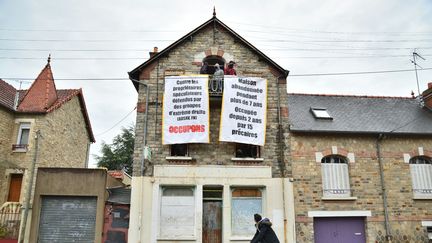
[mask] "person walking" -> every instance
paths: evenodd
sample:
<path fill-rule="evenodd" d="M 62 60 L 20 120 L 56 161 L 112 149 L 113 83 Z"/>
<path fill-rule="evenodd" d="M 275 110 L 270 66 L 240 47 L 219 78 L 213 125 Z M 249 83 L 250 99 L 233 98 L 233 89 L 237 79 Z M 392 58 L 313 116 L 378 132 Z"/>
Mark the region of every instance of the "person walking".
<path fill-rule="evenodd" d="M 254 214 L 254 220 L 256 224 L 255 225 L 256 229 L 257 229 L 255 234 L 253 238 L 250 242 L 251 243 L 280 243 L 275 233 L 272 228 L 271 229 L 272 224 L 268 218 L 262 218 L 262 216 L 258 214 Z"/>

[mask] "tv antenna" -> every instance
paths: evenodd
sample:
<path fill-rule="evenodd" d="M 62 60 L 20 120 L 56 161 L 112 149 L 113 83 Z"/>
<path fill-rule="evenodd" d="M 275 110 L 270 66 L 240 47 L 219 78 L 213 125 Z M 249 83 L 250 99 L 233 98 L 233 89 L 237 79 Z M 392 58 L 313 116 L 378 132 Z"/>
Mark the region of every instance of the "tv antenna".
<path fill-rule="evenodd" d="M 414 50 L 412 56 L 413 54 L 413 60 L 409 60 L 414 64 L 415 69 L 416 79 L 418 91 L 419 98 L 420 96 L 420 90 L 417 71 L 417 66 L 421 68 L 422 70 L 423 68 L 419 65 L 418 65 L 416 61 L 416 57 L 418 57 L 422 59 L 423 60 L 427 60 L 424 58 L 419 54 L 418 54 L 416 50 Z"/>

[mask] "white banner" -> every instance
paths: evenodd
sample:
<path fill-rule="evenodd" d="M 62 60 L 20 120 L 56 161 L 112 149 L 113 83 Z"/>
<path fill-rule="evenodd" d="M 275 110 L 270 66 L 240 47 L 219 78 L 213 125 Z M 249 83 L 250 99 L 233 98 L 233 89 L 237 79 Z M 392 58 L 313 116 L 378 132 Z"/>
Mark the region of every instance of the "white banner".
<path fill-rule="evenodd" d="M 209 106 L 208 79 L 208 75 L 198 75 L 196 76 L 174 76 L 165 78 L 165 87 L 163 99 L 162 138 L 162 144 L 168 144 L 197 143 L 209 143 Z"/>
<path fill-rule="evenodd" d="M 267 80 L 262 78 L 246 77 L 233 77 L 225 76 L 224 81 L 224 89 L 223 94 L 222 109 L 219 140 L 223 141 L 257 145 L 263 146 L 265 144 L 266 122 L 267 92 Z"/>

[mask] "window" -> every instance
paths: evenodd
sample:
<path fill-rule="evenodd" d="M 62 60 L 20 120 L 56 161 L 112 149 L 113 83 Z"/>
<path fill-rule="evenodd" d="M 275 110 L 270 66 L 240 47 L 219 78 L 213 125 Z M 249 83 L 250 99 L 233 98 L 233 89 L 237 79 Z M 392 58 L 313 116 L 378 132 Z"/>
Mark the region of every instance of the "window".
<path fill-rule="evenodd" d="M 424 156 L 418 156 L 410 159 L 409 164 L 410 162 L 410 168 L 412 179 L 413 188 L 413 192 L 415 197 L 419 197 L 421 198 L 428 197 L 432 198 L 432 162 L 431 158 Z"/>
<path fill-rule="evenodd" d="M 207 57 L 203 59 L 203 63 L 207 62 L 208 63 L 207 74 L 213 75 L 215 72 L 215 64 L 218 63 L 220 67 L 220 69 L 224 69 L 225 60 L 219 56 L 211 55 L 212 56 L 207 56 Z"/>
<path fill-rule="evenodd" d="M 172 239 L 181 238 L 193 238 L 195 235 L 195 206 L 194 187 L 163 187 L 162 190 L 161 202 L 160 217 L 160 226 L 159 237 Z"/>
<path fill-rule="evenodd" d="M 29 141 L 30 129 L 30 123 L 20 123 L 20 126 L 18 132 L 17 140 L 16 144 L 14 144 L 12 148 L 14 151 L 17 150 L 27 150 L 28 145 Z"/>
<path fill-rule="evenodd" d="M 323 195 L 324 197 L 337 198 L 350 197 L 350 187 L 349 180 L 348 165 L 346 157 L 332 155 L 324 157 L 321 161 L 322 173 Z"/>
<path fill-rule="evenodd" d="M 253 224 L 253 215 L 256 213 L 262 214 L 262 193 L 261 189 L 257 188 L 234 188 L 232 191 L 232 207 L 231 218 L 232 236 L 245 236 L 249 237 L 254 234 L 256 230 Z"/>
<path fill-rule="evenodd" d="M 259 158 L 260 156 L 260 147 L 256 145 L 246 144 L 237 143 L 236 146 L 235 157 L 238 158 Z"/>
<path fill-rule="evenodd" d="M 175 144 L 171 145 L 171 156 L 179 156 L 181 157 L 188 156 L 188 145 L 186 144 Z"/>
<path fill-rule="evenodd" d="M 321 108 L 311 107 L 310 110 L 314 116 L 315 118 L 320 119 L 333 119 L 328 112 L 326 108 Z"/>

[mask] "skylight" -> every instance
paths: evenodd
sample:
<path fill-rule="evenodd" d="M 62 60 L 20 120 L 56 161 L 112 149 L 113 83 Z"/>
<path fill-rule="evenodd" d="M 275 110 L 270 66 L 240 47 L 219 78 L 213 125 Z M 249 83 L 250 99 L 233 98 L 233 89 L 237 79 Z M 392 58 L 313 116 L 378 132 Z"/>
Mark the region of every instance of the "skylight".
<path fill-rule="evenodd" d="M 311 107 L 311 111 L 315 118 L 320 119 L 333 119 L 328 112 L 326 108 L 321 108 Z"/>

